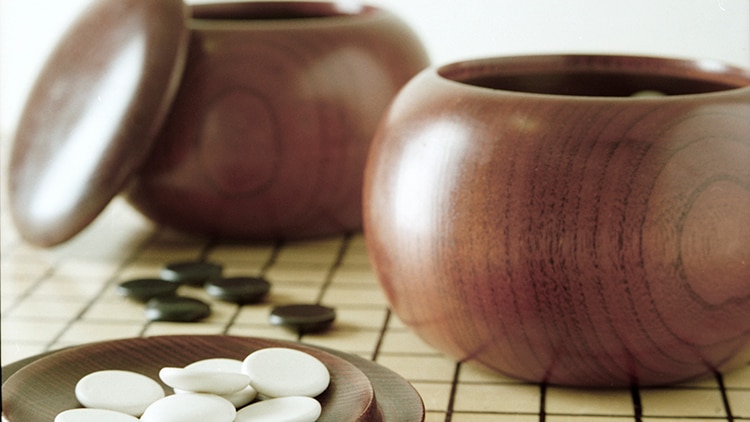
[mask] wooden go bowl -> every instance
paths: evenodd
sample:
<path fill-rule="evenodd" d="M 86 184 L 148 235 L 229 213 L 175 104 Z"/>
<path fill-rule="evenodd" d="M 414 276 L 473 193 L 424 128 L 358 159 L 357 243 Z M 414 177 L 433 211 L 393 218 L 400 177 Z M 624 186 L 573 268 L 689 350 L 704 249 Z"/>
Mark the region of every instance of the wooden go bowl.
<path fill-rule="evenodd" d="M 750 358 L 750 72 L 714 62 L 650 57 L 591 55 L 552 55 L 494 58 L 452 64 L 423 71 L 398 95 L 376 134 L 365 177 L 365 234 L 375 269 L 395 313 L 427 342 L 460 360 L 480 363 L 507 375 L 531 381 L 580 386 L 617 386 L 666 384 L 703 376 L 744 363 Z M 630 96 L 645 90 L 659 90 L 664 96 Z"/>
<path fill-rule="evenodd" d="M 189 231 L 242 239 L 288 239 L 330 235 L 361 229 L 362 182 L 367 152 L 379 119 L 399 89 L 428 63 L 424 48 L 409 27 L 392 13 L 368 5 L 353 11 L 341 9 L 335 2 L 253 2 L 195 5 L 188 26 L 191 32 L 186 69 L 175 102 L 153 150 L 128 193 L 129 200 L 143 213 L 159 223 Z"/>

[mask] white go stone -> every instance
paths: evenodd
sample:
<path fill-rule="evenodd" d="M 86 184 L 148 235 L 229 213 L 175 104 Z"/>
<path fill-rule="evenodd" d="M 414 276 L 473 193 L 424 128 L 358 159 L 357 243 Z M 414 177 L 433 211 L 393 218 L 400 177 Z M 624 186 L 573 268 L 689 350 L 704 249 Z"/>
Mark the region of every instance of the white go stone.
<path fill-rule="evenodd" d="M 315 422 L 320 416 L 322 411 L 322 407 L 316 399 L 304 396 L 290 396 L 288 397 L 275 398 L 257 402 L 238 411 L 235 422 Z"/>
<path fill-rule="evenodd" d="M 159 376 L 164 383 L 173 388 L 187 391 L 223 395 L 231 394 L 242 390 L 249 385 L 250 380 L 247 374 L 236 372 L 223 372 L 181 368 L 165 367 L 160 370 Z"/>
<path fill-rule="evenodd" d="M 117 370 L 104 370 L 90 373 L 79 380 L 75 388 L 75 395 L 80 404 L 89 408 L 112 410 L 134 416 L 140 416 L 149 405 L 165 396 L 163 388 L 153 379 L 141 374 L 129 371 Z"/>
<path fill-rule="evenodd" d="M 224 395 L 220 395 L 220 397 L 224 398 L 231 402 L 236 408 L 240 408 L 250 403 L 255 400 L 258 394 L 252 387 L 248 385 L 247 387 L 237 392 L 229 394 Z M 185 394 L 194 393 L 191 391 L 178 389 L 174 389 L 175 394 Z"/>
<path fill-rule="evenodd" d="M 241 373 L 242 365 L 242 360 L 226 358 L 211 358 L 197 361 L 185 366 L 185 369 L 190 370 L 210 371 L 219 372 L 228 372 Z M 257 393 L 251 386 L 247 385 L 244 389 L 230 394 L 222 394 L 221 396 L 233 403 L 236 408 L 242 407 L 252 402 L 257 397 Z M 191 392 L 177 388 L 174 392 L 180 394 Z"/>
<path fill-rule="evenodd" d="M 179 394 L 171 395 L 159 400 L 148 407 L 139 420 L 142 422 L 234 422 L 237 412 L 233 404 L 225 399 L 216 395 L 199 393 L 191 393 L 189 394 Z"/>
<path fill-rule="evenodd" d="M 221 358 L 210 358 L 197 361 L 185 366 L 185 369 L 221 372 L 231 372 L 242 373 L 242 361 L 237 359 Z"/>
<path fill-rule="evenodd" d="M 279 347 L 271 347 L 257 350 L 246 357 L 242 366 L 242 371 L 250 377 L 250 384 L 259 394 L 272 398 L 291 396 L 303 396 L 314 397 L 326 390 L 330 381 L 329 371 L 321 361 L 309 354 L 295 349 Z"/>
<path fill-rule="evenodd" d="M 139 419 L 131 415 L 110 410 L 100 409 L 79 408 L 77 409 L 72 409 L 61 412 L 55 417 L 54 422 L 138 422 Z"/>

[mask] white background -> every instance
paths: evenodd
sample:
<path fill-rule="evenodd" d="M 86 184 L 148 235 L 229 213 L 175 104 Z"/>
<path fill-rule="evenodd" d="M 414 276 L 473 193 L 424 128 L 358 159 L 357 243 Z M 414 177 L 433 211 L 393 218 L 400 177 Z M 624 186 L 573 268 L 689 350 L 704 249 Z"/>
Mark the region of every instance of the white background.
<path fill-rule="evenodd" d="M 559 52 L 589 52 L 643 54 L 691 58 L 713 58 L 738 66 L 750 68 L 750 0 L 372 0 L 371 3 L 388 8 L 406 20 L 418 33 L 427 47 L 434 64 L 442 64 L 468 58 L 502 55 Z M 75 17 L 91 0 L 0 0 L 0 131 L 8 135 L 14 128 L 27 94 L 39 69 L 60 35 Z M 343 2 L 352 2 L 357 0 L 339 0 Z"/>

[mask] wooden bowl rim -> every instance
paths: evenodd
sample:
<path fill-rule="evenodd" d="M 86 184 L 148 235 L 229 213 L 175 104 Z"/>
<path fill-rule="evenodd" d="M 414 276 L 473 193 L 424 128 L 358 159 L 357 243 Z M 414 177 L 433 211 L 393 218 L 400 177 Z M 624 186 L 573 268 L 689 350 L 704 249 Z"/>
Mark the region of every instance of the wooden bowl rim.
<path fill-rule="evenodd" d="M 602 101 L 674 101 L 679 99 L 723 95 L 743 95 L 750 92 L 750 70 L 713 59 L 698 59 L 617 54 L 582 54 L 543 54 L 487 57 L 455 62 L 433 67 L 425 72 L 431 72 L 433 77 L 445 82 L 471 90 L 479 90 L 486 94 L 505 95 L 516 95 Z M 590 73 L 639 77 L 670 77 L 694 80 L 700 82 L 731 85 L 736 87 L 705 92 L 672 94 L 660 97 L 635 97 L 611 95 L 592 96 L 572 94 L 547 93 L 481 86 L 467 81 L 473 78 L 543 74 L 561 74 Z"/>

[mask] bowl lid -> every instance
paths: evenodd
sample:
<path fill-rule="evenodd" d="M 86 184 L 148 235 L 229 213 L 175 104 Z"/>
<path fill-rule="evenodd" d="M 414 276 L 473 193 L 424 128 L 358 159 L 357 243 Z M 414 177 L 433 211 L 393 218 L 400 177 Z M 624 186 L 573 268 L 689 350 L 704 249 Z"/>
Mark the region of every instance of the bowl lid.
<path fill-rule="evenodd" d="M 182 0 L 99 0 L 87 9 L 64 36 L 44 66 L 30 94 L 18 125 L 9 166 L 9 204 L 19 234 L 32 244 L 51 246 L 68 240 L 88 225 L 123 188 L 128 179 L 145 161 L 175 96 L 184 67 L 189 37 L 186 20 L 190 12 Z"/>

